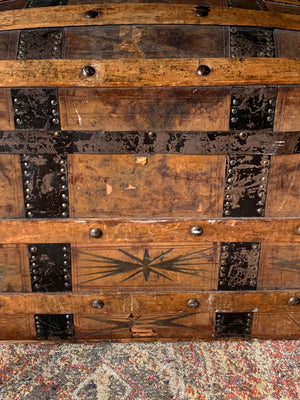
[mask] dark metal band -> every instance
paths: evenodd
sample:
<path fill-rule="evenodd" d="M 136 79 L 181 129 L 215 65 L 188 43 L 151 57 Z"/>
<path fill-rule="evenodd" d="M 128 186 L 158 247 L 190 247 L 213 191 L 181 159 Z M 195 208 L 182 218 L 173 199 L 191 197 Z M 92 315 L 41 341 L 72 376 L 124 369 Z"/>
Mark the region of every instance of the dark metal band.
<path fill-rule="evenodd" d="M 12 102 L 14 113 L 15 130 L 30 130 L 34 129 L 39 130 L 55 131 L 60 129 L 60 122 L 57 89 L 53 88 L 24 88 L 20 89 L 11 89 Z"/>
<path fill-rule="evenodd" d="M 273 130 L 274 117 L 277 92 L 277 87 L 273 86 L 251 86 L 247 87 L 243 86 L 244 87 L 233 87 L 231 94 L 231 105 L 229 125 L 231 130 L 249 130 L 253 131 L 258 130 Z"/>
<path fill-rule="evenodd" d="M 257 10 L 266 11 L 267 9 L 266 5 L 264 4 L 263 0 L 227 0 L 228 7 L 238 8 L 249 9 L 253 9 Z"/>
<path fill-rule="evenodd" d="M 67 180 L 67 159 L 66 155 L 27 155 L 25 154 L 21 156 L 21 165 L 26 215 L 27 218 L 67 218 L 69 214 L 68 187 Z"/>
<path fill-rule="evenodd" d="M 55 131 L 17 130 L 15 131 L 0 131 L 0 153 L 21 154 L 61 154 L 66 153 L 71 154 L 76 153 L 105 154 L 214 154 L 243 155 L 247 154 L 254 155 L 267 155 L 300 153 L 300 132 L 247 131 L 217 132 L 124 132 L 84 131 Z"/>
<path fill-rule="evenodd" d="M 240 337 L 244 337 L 246 338 L 251 337 L 251 333 L 253 317 L 253 313 L 247 313 L 241 312 L 235 313 L 217 312 L 216 315 L 215 328 L 215 332 L 214 336 L 217 338 Z"/>
<path fill-rule="evenodd" d="M 71 267 L 71 263 L 70 244 L 65 244 L 60 243 L 56 244 L 32 244 L 28 245 L 29 259 L 31 278 L 32 292 L 57 292 L 70 291 L 72 290 Z"/>
<path fill-rule="evenodd" d="M 45 7 L 52 6 L 58 6 L 65 5 L 67 4 L 67 0 L 28 0 L 26 7 L 27 8 Z"/>
<path fill-rule="evenodd" d="M 275 45 L 273 35 L 273 29 L 269 28 L 249 27 L 242 27 L 234 26 L 230 28 L 230 57 L 275 57 Z"/>
<path fill-rule="evenodd" d="M 74 329 L 73 314 L 36 314 L 35 316 L 36 338 L 39 340 L 70 340 L 74 339 Z"/>
<path fill-rule="evenodd" d="M 242 291 L 255 290 L 257 285 L 257 279 L 260 255 L 260 243 L 240 242 L 236 242 L 234 243 L 221 243 L 219 275 L 218 278 L 218 290 L 227 291 Z"/>
<path fill-rule="evenodd" d="M 17 51 L 17 59 L 23 59 L 27 60 L 38 59 L 60 59 L 62 54 L 63 34 L 63 29 L 57 28 L 43 28 L 41 29 L 36 29 L 24 30 L 20 31 L 18 46 Z"/>
<path fill-rule="evenodd" d="M 223 217 L 264 217 L 266 194 L 269 168 L 270 164 L 270 156 L 254 155 L 255 156 L 247 155 L 245 156 L 231 156 L 226 158 L 225 185 L 225 189 L 223 211 Z"/>

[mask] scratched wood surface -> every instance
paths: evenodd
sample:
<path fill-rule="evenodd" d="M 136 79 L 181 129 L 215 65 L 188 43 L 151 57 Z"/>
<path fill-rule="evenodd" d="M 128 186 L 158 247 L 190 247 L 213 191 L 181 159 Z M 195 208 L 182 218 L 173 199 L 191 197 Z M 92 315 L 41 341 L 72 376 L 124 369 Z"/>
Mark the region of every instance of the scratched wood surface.
<path fill-rule="evenodd" d="M 257 286 L 259 290 L 294 289 L 293 288 L 297 289 L 299 287 L 300 277 L 300 248 L 298 244 L 281 243 L 276 242 L 274 243 L 263 243 L 261 249 L 258 282 Z"/>
<path fill-rule="evenodd" d="M 0 250 L 0 293 L 9 292 L 23 292 L 27 291 L 28 287 L 28 279 L 29 277 L 28 262 L 26 259 L 26 246 L 18 245 L 10 244 L 12 245 L 1 245 Z"/>
<path fill-rule="evenodd" d="M 174 130 L 183 131 L 204 130 L 228 131 L 229 118 L 225 118 L 230 113 L 230 88 L 205 88 L 194 87 L 190 88 L 138 88 L 118 89 L 80 88 L 60 89 L 59 93 L 62 129 L 87 130 L 123 131 L 146 130 Z"/>
<path fill-rule="evenodd" d="M 300 313 L 296 311 L 294 312 L 283 312 L 261 313 L 254 314 L 252 332 L 252 336 L 261 339 L 290 339 L 299 337 Z"/>
<path fill-rule="evenodd" d="M 12 109 L 11 100 L 10 90 L 6 88 L 0 88 L 0 119 L 1 129 L 13 130 L 14 128 L 13 113 Z"/>
<path fill-rule="evenodd" d="M 289 130 L 296 131 L 300 129 L 299 109 L 300 87 L 298 86 L 279 86 L 278 91 L 277 97 L 276 110 L 274 122 L 274 130 L 281 131 Z"/>
<path fill-rule="evenodd" d="M 218 275 L 218 254 L 219 246 L 215 243 L 198 244 L 197 246 L 167 246 L 148 243 L 143 246 L 137 245 L 117 247 L 81 246 L 76 246 L 73 253 L 73 291 L 85 292 L 103 290 L 110 288 L 123 290 L 129 288 L 133 290 L 147 289 L 146 290 L 191 288 L 205 290 L 216 290 Z"/>
<path fill-rule="evenodd" d="M 193 216 L 209 217 L 213 218 L 219 216 L 222 212 L 222 206 L 224 170 L 224 156 L 195 156 L 183 157 L 179 155 L 151 155 L 147 157 L 130 155 L 88 155 L 78 154 L 69 157 L 70 215 L 75 218 L 82 217 L 151 217 L 156 216 L 169 217 L 180 216 L 184 217 Z"/>
<path fill-rule="evenodd" d="M 19 155 L 0 154 L 0 190 L 2 194 L 0 197 L 0 218 L 6 219 L 7 218 L 20 218 L 24 217 L 24 203 L 22 190 L 21 171 L 19 160 Z"/>
<path fill-rule="evenodd" d="M 293 155 L 272 157 L 269 175 L 268 191 L 266 205 L 266 216 L 279 217 L 292 217 L 300 215 L 300 205 L 299 201 L 300 191 L 300 156 L 295 154 Z"/>

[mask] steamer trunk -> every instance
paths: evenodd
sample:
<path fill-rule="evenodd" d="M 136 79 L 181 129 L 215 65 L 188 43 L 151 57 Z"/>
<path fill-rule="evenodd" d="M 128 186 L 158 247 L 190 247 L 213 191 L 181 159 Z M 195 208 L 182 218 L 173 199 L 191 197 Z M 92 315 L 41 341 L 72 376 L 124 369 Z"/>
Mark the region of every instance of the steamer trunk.
<path fill-rule="evenodd" d="M 107 4 L 103 1 L 53 0 L 5 0 L 0 3 L 0 233 L 0 339 L 13 341 L 186 340 L 229 338 L 299 338 L 300 334 L 300 61 L 300 8 L 296 0 L 257 1 L 237 0 L 186 1 L 119 1 Z"/>

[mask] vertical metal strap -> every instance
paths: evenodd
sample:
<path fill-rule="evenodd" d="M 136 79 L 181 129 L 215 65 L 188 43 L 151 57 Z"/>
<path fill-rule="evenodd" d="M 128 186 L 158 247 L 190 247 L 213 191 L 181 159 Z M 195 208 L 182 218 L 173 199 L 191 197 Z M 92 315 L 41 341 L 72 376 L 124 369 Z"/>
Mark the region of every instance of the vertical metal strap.
<path fill-rule="evenodd" d="M 260 253 L 260 243 L 256 242 L 243 242 L 227 243 L 224 242 L 220 244 L 221 248 L 220 255 L 220 263 L 218 281 L 218 290 L 227 291 L 243 291 L 256 290 Z"/>
<path fill-rule="evenodd" d="M 229 50 L 230 57 L 275 57 L 275 46 L 273 34 L 274 30 L 269 28 L 251 27 L 246 27 L 232 26 L 229 30 L 230 33 Z"/>
<path fill-rule="evenodd" d="M 63 34 L 63 28 L 43 28 L 41 29 L 32 29 L 24 30 L 20 31 L 18 44 L 17 51 L 17 59 L 23 59 L 27 60 L 36 59 L 60 59 L 62 54 Z"/>
<path fill-rule="evenodd" d="M 71 261 L 70 244 L 56 243 L 58 244 L 32 244 L 28 245 L 29 259 L 31 278 L 32 292 L 55 292 L 70 291 L 72 290 L 71 267 Z"/>
<path fill-rule="evenodd" d="M 67 218 L 69 214 L 68 185 L 67 180 L 67 155 L 27 155 L 25 154 L 21 156 L 21 165 L 26 215 L 27 218 Z"/>
<path fill-rule="evenodd" d="M 240 337 L 246 338 L 251 337 L 251 333 L 253 317 L 253 313 L 247 313 L 239 312 L 235 313 L 221 312 L 217 312 L 216 315 L 215 328 L 215 332 L 214 336 L 217 338 Z"/>
<path fill-rule="evenodd" d="M 73 314 L 37 314 L 33 317 L 35 318 L 36 336 L 37 340 L 70 340 L 74 339 L 74 329 Z"/>

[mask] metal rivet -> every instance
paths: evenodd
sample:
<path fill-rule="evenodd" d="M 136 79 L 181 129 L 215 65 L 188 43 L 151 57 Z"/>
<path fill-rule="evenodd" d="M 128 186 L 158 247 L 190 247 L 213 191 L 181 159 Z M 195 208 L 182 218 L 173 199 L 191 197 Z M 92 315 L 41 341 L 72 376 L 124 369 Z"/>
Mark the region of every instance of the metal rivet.
<path fill-rule="evenodd" d="M 203 234 L 203 228 L 199 226 L 193 226 L 190 231 L 192 235 L 197 236 L 199 236 Z"/>
<path fill-rule="evenodd" d="M 57 138 L 61 136 L 61 132 L 57 131 L 55 131 L 53 135 L 55 135 L 53 136 Z"/>
<path fill-rule="evenodd" d="M 228 207 L 229 207 L 231 203 L 229 202 L 225 202 L 225 206 Z"/>
<path fill-rule="evenodd" d="M 82 75 L 85 77 L 90 77 L 94 75 L 95 73 L 96 72 L 94 67 L 88 65 L 88 66 L 83 67 L 82 70 Z"/>
<path fill-rule="evenodd" d="M 295 306 L 299 304 L 300 304 L 300 298 L 295 296 L 294 296 L 290 298 L 288 302 L 289 305 Z"/>
<path fill-rule="evenodd" d="M 231 190 L 231 188 L 232 187 L 228 186 L 226 188 L 227 192 L 229 190 Z"/>
<path fill-rule="evenodd" d="M 226 265 L 226 260 L 221 260 L 221 265 Z"/>
<path fill-rule="evenodd" d="M 269 102 L 270 105 L 274 105 L 275 103 L 275 99 L 270 99 Z"/>
<path fill-rule="evenodd" d="M 270 109 L 272 108 L 268 109 L 267 111 L 269 114 L 273 114 L 274 113 L 274 109 Z"/>
<path fill-rule="evenodd" d="M 230 174 L 234 173 L 234 170 L 232 169 L 228 169 L 228 173 Z"/>
<path fill-rule="evenodd" d="M 258 201 L 257 205 L 262 206 L 264 205 L 264 201 Z"/>
<path fill-rule="evenodd" d="M 266 181 L 266 177 L 262 177 L 261 180 L 261 181 L 265 182 Z"/>
<path fill-rule="evenodd" d="M 65 254 L 64 252 L 63 257 L 65 257 L 66 259 L 67 255 L 66 252 Z"/>
<path fill-rule="evenodd" d="M 17 109 L 14 109 L 15 114 L 20 114 L 20 109 L 16 108 Z"/>
<path fill-rule="evenodd" d="M 245 139 L 247 137 L 247 133 L 243 131 L 239 133 L 239 137 L 242 139 Z"/>
<path fill-rule="evenodd" d="M 62 185 L 61 187 L 64 191 L 66 189 L 66 185 Z"/>
<path fill-rule="evenodd" d="M 66 261 L 63 262 L 64 265 L 68 265 L 68 262 Z"/>
<path fill-rule="evenodd" d="M 225 198 L 226 200 L 230 200 L 231 198 L 232 197 L 228 194 L 226 194 Z"/>
<path fill-rule="evenodd" d="M 296 229 L 295 233 L 299 235 L 300 235 L 300 227 L 299 225 Z"/>
<path fill-rule="evenodd" d="M 68 215 L 67 212 L 63 212 L 62 215 L 64 217 L 66 217 Z"/>
<path fill-rule="evenodd" d="M 195 12 L 196 16 L 200 17 L 204 17 L 208 16 L 209 11 L 210 13 L 210 8 L 205 6 L 196 6 Z"/>
<path fill-rule="evenodd" d="M 226 269 L 223 265 L 221 268 L 220 266 L 220 270 L 223 272 L 227 270 Z"/>
<path fill-rule="evenodd" d="M 59 123 L 59 119 L 57 118 L 53 118 L 52 120 L 53 124 L 57 124 L 56 125 Z"/>
<path fill-rule="evenodd" d="M 187 303 L 188 307 L 194 308 L 199 307 L 200 303 L 197 299 L 189 299 Z"/>
<path fill-rule="evenodd" d="M 17 118 L 16 121 L 17 124 L 20 125 L 22 124 L 22 120 L 19 118 Z"/>
<path fill-rule="evenodd" d="M 94 300 L 92 303 L 92 307 L 95 308 L 100 309 L 104 307 L 104 302 L 100 300 Z"/>
<path fill-rule="evenodd" d="M 226 245 L 222 246 L 222 250 L 225 251 L 229 250 L 228 249 L 228 247 L 229 246 Z"/>
<path fill-rule="evenodd" d="M 230 159 L 230 165 L 232 166 L 236 164 L 236 161 L 232 159 L 231 161 Z"/>
<path fill-rule="evenodd" d="M 28 211 L 30 212 L 27 212 L 28 217 L 32 217 L 32 212 Z"/>
<path fill-rule="evenodd" d="M 18 98 L 14 98 L 13 102 L 16 104 L 19 104 L 20 102 Z"/>
<path fill-rule="evenodd" d="M 233 182 L 233 178 L 228 178 L 227 181 L 228 183 L 232 183 Z"/>
<path fill-rule="evenodd" d="M 264 210 L 261 208 L 259 208 L 258 207 L 257 212 L 261 214 L 261 212 L 262 214 Z"/>
<path fill-rule="evenodd" d="M 68 271 L 65 267 L 63 270 L 64 273 L 68 272 Z"/>
<path fill-rule="evenodd" d="M 63 249 L 63 251 L 67 251 L 67 247 L 64 246 Z"/>
<path fill-rule="evenodd" d="M 200 65 L 197 69 L 196 74 L 197 72 L 197 75 L 201 76 L 205 76 L 209 75 L 210 71 L 211 71 L 209 67 L 205 65 Z"/>
<path fill-rule="evenodd" d="M 70 287 L 70 283 L 69 282 L 65 282 L 64 286 L 66 287 Z"/>
<path fill-rule="evenodd" d="M 250 282 L 250 286 L 256 286 L 256 281 L 255 280 L 251 280 Z"/>
<path fill-rule="evenodd" d="M 236 123 L 238 120 L 238 118 L 234 117 L 232 119 L 231 117 L 231 122 L 234 123 Z"/>
<path fill-rule="evenodd" d="M 65 199 L 67 198 L 66 194 L 62 194 L 62 198 Z"/>
<path fill-rule="evenodd" d="M 65 280 L 68 280 L 69 278 L 68 274 L 67 276 L 66 274 L 64 277 Z"/>
<path fill-rule="evenodd" d="M 67 208 L 67 204 L 66 203 L 62 203 L 62 208 Z"/>
<path fill-rule="evenodd" d="M 148 137 L 150 138 L 154 138 L 155 137 L 155 133 L 151 131 L 149 132 L 148 133 Z"/>
<path fill-rule="evenodd" d="M 234 104 L 235 106 L 239 104 L 239 103 L 238 99 L 233 99 L 232 102 L 233 106 Z"/>
<path fill-rule="evenodd" d="M 59 114 L 58 110 L 54 109 L 52 109 L 52 115 L 56 116 L 57 115 Z"/>
<path fill-rule="evenodd" d="M 219 281 L 220 286 L 221 285 L 224 285 L 224 281 Z"/>
<path fill-rule="evenodd" d="M 65 171 L 64 167 L 63 169 L 62 167 L 60 170 L 61 173 L 64 173 Z"/>
<path fill-rule="evenodd" d="M 66 179 L 66 177 L 65 176 L 61 176 L 61 181 L 65 181 Z"/>
<path fill-rule="evenodd" d="M 52 106 L 56 106 L 57 104 L 57 100 L 56 99 L 52 99 L 51 102 L 50 102 Z"/>
<path fill-rule="evenodd" d="M 39 288 L 39 285 L 37 284 L 34 285 L 35 288 Z"/>
<path fill-rule="evenodd" d="M 236 108 L 232 108 L 234 109 L 231 109 L 231 113 L 234 115 L 237 114 L 238 110 Z"/>
<path fill-rule="evenodd" d="M 224 214 L 228 216 L 231 214 L 230 210 L 225 210 Z"/>
<path fill-rule="evenodd" d="M 253 244 L 252 247 L 253 249 L 257 249 L 258 247 L 258 245 L 257 244 Z"/>
<path fill-rule="evenodd" d="M 64 160 L 60 160 L 60 164 L 63 165 L 65 164 L 65 161 Z"/>
<path fill-rule="evenodd" d="M 37 247 L 33 246 L 30 248 L 31 253 L 32 252 L 36 252 L 37 251 Z"/>
<path fill-rule="evenodd" d="M 98 12 L 94 10 L 89 10 L 85 12 L 84 16 L 89 19 L 92 19 L 97 17 L 98 16 Z"/>
<path fill-rule="evenodd" d="M 90 236 L 94 238 L 101 238 L 103 235 L 103 233 L 101 229 L 97 228 L 94 228 L 90 230 Z"/>
<path fill-rule="evenodd" d="M 26 203 L 26 208 L 30 208 L 31 206 L 31 204 L 30 203 Z"/>
<path fill-rule="evenodd" d="M 268 116 L 267 119 L 268 122 L 272 122 L 273 121 L 273 117 L 272 116 Z"/>

